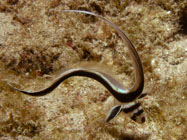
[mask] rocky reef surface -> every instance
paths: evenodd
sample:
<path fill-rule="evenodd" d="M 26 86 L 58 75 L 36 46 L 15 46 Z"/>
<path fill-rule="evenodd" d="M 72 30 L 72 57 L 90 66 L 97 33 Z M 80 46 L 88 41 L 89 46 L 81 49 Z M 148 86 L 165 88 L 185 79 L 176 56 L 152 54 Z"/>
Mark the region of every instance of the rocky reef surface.
<path fill-rule="evenodd" d="M 106 140 L 183 140 L 187 139 L 187 50 L 187 1 L 161 0 L 163 1 L 134 0 L 130 1 L 126 0 L 61 0 L 1 0 L 0 3 L 0 139 L 3 140 L 68 140 L 76 139 L 85 140 L 99 139 Z M 51 93 L 42 97 L 31 97 L 18 92 L 9 87 L 7 83 L 8 82 L 24 90 L 35 91 L 48 86 L 56 75 L 64 69 L 70 66 L 76 66 L 83 62 L 90 63 L 94 62 L 108 66 L 123 83 L 126 88 L 133 84 L 133 76 L 134 76 L 132 64 L 127 48 L 118 35 L 113 29 L 95 17 L 86 15 L 62 12 L 63 9 L 75 9 L 91 11 L 103 16 L 114 23 L 122 29 L 134 44 L 140 56 L 143 65 L 145 77 L 145 85 L 144 92 L 149 94 L 140 100 L 146 115 L 146 122 L 143 124 L 139 124 L 133 121 L 125 114 L 121 113 L 114 119 L 108 123 L 104 122 L 106 114 L 112 106 L 118 104 L 110 92 L 99 83 L 92 79 L 83 77 L 76 77 L 70 78 L 65 81 Z"/>

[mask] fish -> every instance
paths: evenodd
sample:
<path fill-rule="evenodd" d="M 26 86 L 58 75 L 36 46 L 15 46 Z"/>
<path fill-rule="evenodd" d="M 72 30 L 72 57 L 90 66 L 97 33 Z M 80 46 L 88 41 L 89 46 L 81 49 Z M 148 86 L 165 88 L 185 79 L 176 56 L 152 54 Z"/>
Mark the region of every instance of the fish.
<path fill-rule="evenodd" d="M 121 112 L 123 112 L 130 115 L 130 118 L 135 121 L 140 123 L 144 123 L 145 122 L 145 118 L 144 111 L 139 102 L 137 101 L 140 99 L 147 95 L 147 94 L 142 93 L 144 86 L 144 74 L 142 64 L 139 56 L 133 44 L 121 29 L 110 21 L 103 17 L 103 16 L 96 14 L 92 12 L 80 10 L 64 10 L 61 12 L 70 12 L 86 14 L 95 16 L 106 22 L 109 25 L 114 28 L 119 35 L 126 44 L 129 50 L 131 58 L 133 59 L 133 65 L 135 72 L 135 81 L 133 86 L 127 89 L 123 86 L 122 82 L 120 82 L 114 75 L 109 72 L 103 71 L 101 68 L 97 67 L 98 68 L 92 66 L 84 65 L 78 67 L 72 68 L 68 68 L 59 74 L 56 79 L 52 82 L 52 84 L 45 88 L 41 90 L 37 91 L 27 91 L 19 89 L 15 87 L 8 83 L 12 88 L 20 92 L 33 96 L 43 96 L 52 92 L 60 84 L 65 80 L 71 77 L 76 76 L 81 76 L 91 78 L 97 81 L 107 88 L 110 93 L 120 102 L 120 105 L 117 105 L 111 108 L 108 113 L 106 117 L 105 121 L 108 122 L 114 118 Z"/>

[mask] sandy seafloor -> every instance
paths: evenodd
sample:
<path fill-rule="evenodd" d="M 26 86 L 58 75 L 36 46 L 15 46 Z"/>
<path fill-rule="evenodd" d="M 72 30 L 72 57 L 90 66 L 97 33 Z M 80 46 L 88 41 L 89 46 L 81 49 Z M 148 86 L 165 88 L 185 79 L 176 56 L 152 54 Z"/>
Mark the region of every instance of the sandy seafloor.
<path fill-rule="evenodd" d="M 133 0 L 131 1 L 125 0 L 37 0 L 0 0 L 0 140 L 97 140 L 187 140 L 187 1 L 183 0 L 176 2 L 172 0 L 165 0 L 161 1 L 157 0 Z M 106 64 L 106 69 L 110 69 L 123 83 L 126 88 L 130 87 L 133 83 L 134 74 L 131 60 L 128 53 L 127 48 L 115 31 L 100 20 L 91 16 L 87 16 L 79 14 L 74 14 L 62 13 L 62 9 L 77 9 L 88 10 L 104 16 L 122 29 L 134 44 L 141 58 L 144 70 L 145 82 L 144 92 L 149 94 L 140 100 L 146 116 L 146 122 L 141 125 L 131 120 L 126 114 L 122 113 L 108 123 L 105 122 L 105 117 L 110 108 L 118 103 L 106 88 L 99 83 L 92 79 L 83 77 L 77 77 L 69 78 L 61 84 L 51 93 L 42 97 L 32 97 L 18 92 L 9 87 L 6 82 L 8 82 L 19 88 L 31 91 L 35 91 L 43 88 L 49 85 L 54 77 L 64 69 L 70 66 L 79 66 L 81 62 L 93 64 L 99 63 L 98 69 L 103 68 Z"/>

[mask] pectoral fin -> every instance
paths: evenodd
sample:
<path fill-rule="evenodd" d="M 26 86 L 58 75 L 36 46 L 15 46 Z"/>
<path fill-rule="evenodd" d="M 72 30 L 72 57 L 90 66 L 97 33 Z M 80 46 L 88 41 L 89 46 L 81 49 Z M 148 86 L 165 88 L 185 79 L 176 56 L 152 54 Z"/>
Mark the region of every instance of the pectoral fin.
<path fill-rule="evenodd" d="M 120 113 L 122 107 L 120 106 L 122 105 L 118 105 L 113 107 L 112 108 L 108 113 L 108 114 L 105 120 L 107 121 L 105 122 L 108 122 Z"/>

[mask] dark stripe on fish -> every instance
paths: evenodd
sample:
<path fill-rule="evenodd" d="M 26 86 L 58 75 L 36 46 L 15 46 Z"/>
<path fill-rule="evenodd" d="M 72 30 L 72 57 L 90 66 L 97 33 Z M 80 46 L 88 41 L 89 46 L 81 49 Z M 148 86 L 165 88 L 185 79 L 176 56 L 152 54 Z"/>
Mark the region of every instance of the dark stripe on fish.
<path fill-rule="evenodd" d="M 144 112 L 142 108 L 140 111 L 139 109 L 137 113 L 136 111 L 131 118 L 132 120 L 136 121 L 138 119 L 136 117 L 140 115 Z"/>
<path fill-rule="evenodd" d="M 136 103 L 136 104 L 131 106 L 127 108 L 125 108 L 122 110 L 126 113 L 132 112 L 133 111 L 139 107 L 140 105 L 140 103 Z"/>

